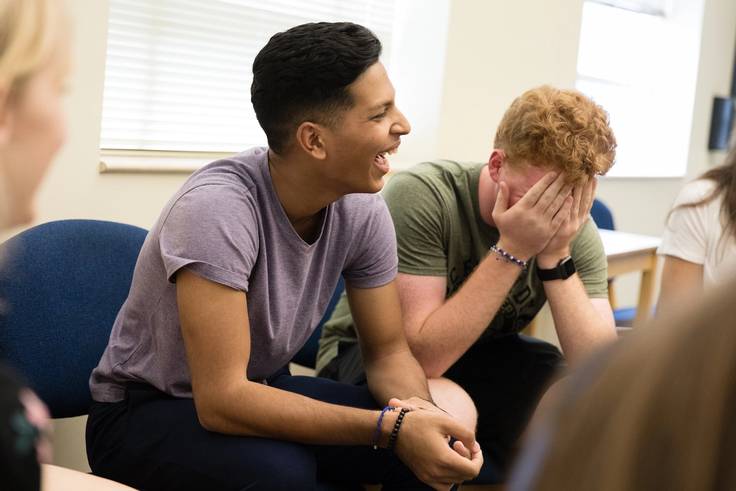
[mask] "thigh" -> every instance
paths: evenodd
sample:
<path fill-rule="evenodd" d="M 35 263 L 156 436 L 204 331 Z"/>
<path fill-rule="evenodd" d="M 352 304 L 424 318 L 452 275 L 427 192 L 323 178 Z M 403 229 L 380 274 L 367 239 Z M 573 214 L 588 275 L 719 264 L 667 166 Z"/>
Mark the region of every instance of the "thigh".
<path fill-rule="evenodd" d="M 152 389 L 128 390 L 128 397 L 117 408 L 103 405 L 92 409 L 88 426 L 90 463 L 95 473 L 143 489 L 171 490 L 220 489 L 245 489 L 262 490 L 312 489 L 316 482 L 316 463 L 313 451 L 304 445 L 276 440 L 226 435 L 209 431 L 200 426 L 192 399 L 173 398 Z"/>
<path fill-rule="evenodd" d="M 564 362 L 562 355 L 555 346 L 540 340 L 520 335 L 514 335 L 475 345 L 449 369 L 445 376 L 457 383 L 467 391 L 475 403 L 478 413 L 477 438 L 485 450 L 486 457 L 503 470 L 507 467 L 517 441 L 527 424 L 539 400 L 546 389 L 554 380 Z"/>

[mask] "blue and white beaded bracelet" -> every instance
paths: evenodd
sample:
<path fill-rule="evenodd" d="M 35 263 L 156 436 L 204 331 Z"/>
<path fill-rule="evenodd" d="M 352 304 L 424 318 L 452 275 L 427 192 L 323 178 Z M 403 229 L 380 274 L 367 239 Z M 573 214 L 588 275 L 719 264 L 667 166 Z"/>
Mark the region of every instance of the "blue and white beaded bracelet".
<path fill-rule="evenodd" d="M 495 244 L 490 247 L 490 250 L 508 262 L 515 264 L 522 269 L 526 269 L 528 265 L 528 262 L 518 258 L 499 247 L 498 248 Z"/>

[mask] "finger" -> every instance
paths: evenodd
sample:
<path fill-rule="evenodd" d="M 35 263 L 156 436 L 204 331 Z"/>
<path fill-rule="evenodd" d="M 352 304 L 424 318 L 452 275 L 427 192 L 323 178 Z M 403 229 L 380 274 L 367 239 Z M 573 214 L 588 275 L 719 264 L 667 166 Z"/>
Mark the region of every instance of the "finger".
<path fill-rule="evenodd" d="M 590 213 L 594 201 L 597 188 L 597 179 L 592 175 L 585 189 L 585 193 L 583 201 L 584 205 L 580 211 L 581 220 L 585 220 Z"/>
<path fill-rule="evenodd" d="M 472 455 L 470 451 L 461 441 L 455 441 L 452 446 L 453 449 L 460 455 L 466 458 L 470 459 Z"/>
<path fill-rule="evenodd" d="M 497 216 L 502 214 L 506 212 L 508 208 L 508 194 L 509 196 L 508 185 L 504 182 L 500 182 L 499 185 L 499 193 L 498 191 L 492 214 L 494 221 Z"/>
<path fill-rule="evenodd" d="M 573 204 L 573 196 L 568 196 L 565 201 L 563 205 L 555 216 L 552 220 L 552 227 L 555 232 L 567 223 L 571 218 L 571 212 Z"/>
<path fill-rule="evenodd" d="M 399 399 L 394 397 L 389 400 L 387 404 L 388 406 L 397 407 L 404 407 L 402 406 L 403 402 Z"/>
<path fill-rule="evenodd" d="M 468 428 L 458 421 L 449 417 L 447 417 L 442 419 L 444 424 L 443 433 L 451 435 L 452 437 L 461 442 L 467 448 L 473 448 L 477 443 L 474 431 Z"/>
<path fill-rule="evenodd" d="M 555 199 L 568 184 L 566 182 L 566 176 L 561 172 L 557 177 L 546 189 L 539 198 L 535 206 L 539 207 L 543 211 L 547 210 Z"/>
<path fill-rule="evenodd" d="M 580 182 L 576 183 L 573 189 L 573 203 L 571 212 L 572 216 L 576 218 L 579 217 L 581 207 L 581 203 L 585 200 L 584 199 L 585 190 L 587 186 L 587 181 L 584 177 Z"/>
<path fill-rule="evenodd" d="M 413 411 L 419 408 L 416 405 L 408 401 L 397 399 L 399 398 L 391 398 L 388 402 L 388 406 L 401 408 L 405 408 Z"/>
<path fill-rule="evenodd" d="M 471 453 L 471 462 L 475 464 L 479 471 L 483 464 L 484 460 L 483 453 L 479 444 L 476 444 L 476 446 Z"/>
<path fill-rule="evenodd" d="M 531 207 L 535 206 L 541 197 L 553 183 L 557 182 L 559 176 L 554 172 L 548 172 L 527 191 L 517 204 L 521 203 L 526 206 Z"/>
<path fill-rule="evenodd" d="M 573 187 L 567 183 L 548 205 L 545 211 L 545 215 L 550 218 L 554 216 L 559 210 L 563 205 L 566 198 L 572 194 Z M 544 196 L 540 201 L 540 206 L 544 198 Z"/>
<path fill-rule="evenodd" d="M 448 483 L 453 483 L 465 481 L 474 478 L 480 471 L 482 464 L 482 453 L 471 454 L 470 458 L 461 455 L 455 451 L 450 455 L 443 459 L 441 475 L 435 476 L 437 480 Z"/>

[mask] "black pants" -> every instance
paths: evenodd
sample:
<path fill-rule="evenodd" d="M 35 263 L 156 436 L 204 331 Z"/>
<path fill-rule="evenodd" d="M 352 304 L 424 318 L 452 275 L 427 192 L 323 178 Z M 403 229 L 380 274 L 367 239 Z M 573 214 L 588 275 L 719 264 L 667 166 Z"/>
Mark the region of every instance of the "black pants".
<path fill-rule="evenodd" d="M 503 476 L 506 472 L 514 456 L 517 443 L 541 397 L 563 364 L 562 354 L 555 346 L 537 339 L 521 335 L 511 335 L 501 338 L 485 340 L 472 346 L 444 375 L 462 387 L 472 398 L 478 411 L 477 438 L 484 452 L 485 466 L 490 465 Z M 339 381 L 360 385 L 366 382 L 359 350 L 357 343 L 340 343 L 338 355 L 317 375 Z"/>
<path fill-rule="evenodd" d="M 122 482 L 140 489 L 159 490 L 275 490 L 360 489 L 358 483 L 384 483 L 384 489 L 428 489 L 390 452 L 365 446 L 312 446 L 272 439 L 226 435 L 207 431 L 199 424 L 192 400 L 168 396 L 147 385 L 133 383 L 127 387 L 126 400 L 115 403 L 95 403 L 90 411 L 87 427 L 87 449 L 90 465 L 95 474 Z M 271 386 L 328 402 L 367 409 L 376 409 L 377 405 L 366 387 L 353 386 L 313 377 L 291 376 L 286 369 L 268 380 Z"/>

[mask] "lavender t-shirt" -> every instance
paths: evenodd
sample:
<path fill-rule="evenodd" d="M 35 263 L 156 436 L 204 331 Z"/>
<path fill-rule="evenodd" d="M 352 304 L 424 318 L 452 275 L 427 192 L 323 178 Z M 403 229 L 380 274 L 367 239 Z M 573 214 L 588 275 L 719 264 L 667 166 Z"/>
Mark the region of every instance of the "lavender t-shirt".
<path fill-rule="evenodd" d="M 184 266 L 209 280 L 246 292 L 251 342 L 247 375 L 249 380 L 263 380 L 285 365 L 303 345 L 315 328 L 326 308 L 340 275 L 351 285 L 360 288 L 378 287 L 389 282 L 396 276 L 397 260 L 394 228 L 384 202 L 378 194 L 354 194 L 345 196 L 326 208 L 319 237 L 311 244 L 304 242 L 292 227 L 275 193 L 268 168 L 266 148 L 255 148 L 229 159 L 213 162 L 192 175 L 166 206 L 144 243 L 137 262 L 129 295 L 118 314 L 106 349 L 90 380 L 92 396 L 98 402 L 114 402 L 123 400 L 126 382 L 144 382 L 176 397 L 191 397 L 191 382 L 177 310 L 175 275 Z M 219 335 L 217 324 L 207 326 L 213 336 Z"/>

